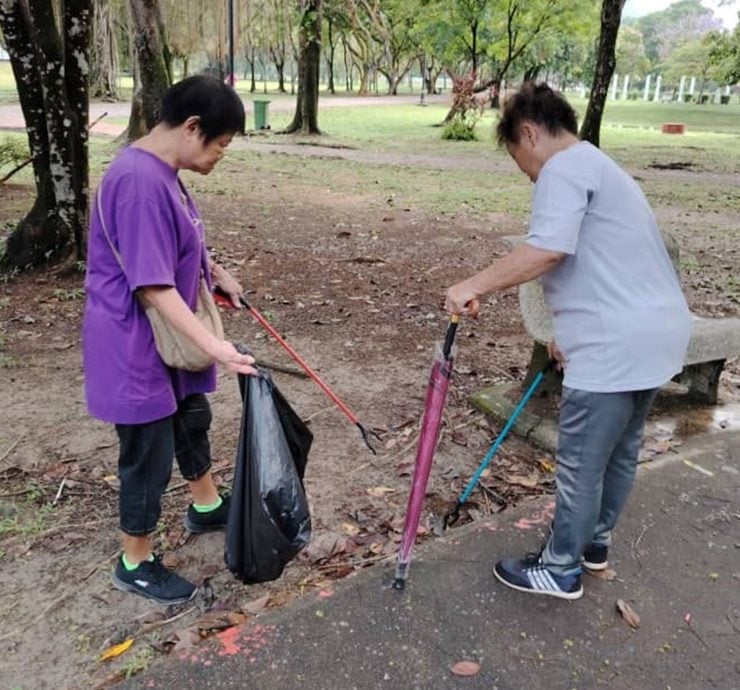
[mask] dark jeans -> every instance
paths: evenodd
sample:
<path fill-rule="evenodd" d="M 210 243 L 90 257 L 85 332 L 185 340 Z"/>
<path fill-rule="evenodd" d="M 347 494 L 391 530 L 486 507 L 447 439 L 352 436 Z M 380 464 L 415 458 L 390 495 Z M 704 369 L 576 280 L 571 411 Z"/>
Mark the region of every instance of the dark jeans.
<path fill-rule="evenodd" d="M 174 455 L 177 460 L 183 478 L 189 481 L 197 480 L 209 471 L 211 464 L 210 446 L 208 436 L 212 415 L 210 407 L 205 394 L 193 394 L 181 401 L 174 415 L 147 424 L 115 425 L 119 440 L 119 468 L 120 490 L 119 501 L 120 527 L 123 532 L 132 536 L 141 536 L 154 532 L 161 513 L 161 499 L 171 476 Z"/>
<path fill-rule="evenodd" d="M 636 471 L 645 421 L 659 389 L 613 393 L 596 393 L 562 387 L 556 474 L 556 506 L 551 535 L 541 558 L 550 570 L 559 575 L 568 575 L 580 572 L 582 551 L 591 543 L 609 546 L 612 531 L 631 491 Z"/>

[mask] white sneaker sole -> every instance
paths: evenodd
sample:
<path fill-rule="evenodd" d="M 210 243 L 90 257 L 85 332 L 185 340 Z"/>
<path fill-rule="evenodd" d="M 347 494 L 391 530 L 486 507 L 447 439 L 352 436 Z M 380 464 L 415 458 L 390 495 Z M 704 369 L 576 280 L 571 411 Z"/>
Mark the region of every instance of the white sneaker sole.
<path fill-rule="evenodd" d="M 493 571 L 494 576 L 503 584 L 510 588 L 527 593 L 546 595 L 568 600 L 576 600 L 582 597 L 583 593 L 583 586 L 575 592 L 566 592 L 558 590 L 541 590 L 524 587 L 516 585 L 501 577 L 494 566 Z"/>
<path fill-rule="evenodd" d="M 608 561 L 603 562 L 599 563 L 593 563 L 583 560 L 582 563 L 583 567 L 589 570 L 594 571 L 600 571 L 608 569 Z"/>

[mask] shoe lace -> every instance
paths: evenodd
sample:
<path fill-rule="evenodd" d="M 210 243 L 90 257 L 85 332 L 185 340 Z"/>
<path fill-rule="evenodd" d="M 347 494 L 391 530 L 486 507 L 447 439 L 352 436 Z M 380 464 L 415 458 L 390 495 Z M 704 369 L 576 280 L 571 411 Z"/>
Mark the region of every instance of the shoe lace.
<path fill-rule="evenodd" d="M 153 560 L 148 562 L 147 561 L 149 574 L 153 582 L 157 584 L 165 584 L 176 574 L 166 567 L 162 562 L 162 555 L 154 555 Z"/>

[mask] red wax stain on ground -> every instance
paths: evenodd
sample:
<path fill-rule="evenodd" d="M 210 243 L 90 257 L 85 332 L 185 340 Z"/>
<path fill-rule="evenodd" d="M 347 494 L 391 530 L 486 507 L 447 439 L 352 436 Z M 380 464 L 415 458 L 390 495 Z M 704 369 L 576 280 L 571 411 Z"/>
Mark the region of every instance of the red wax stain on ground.
<path fill-rule="evenodd" d="M 530 530 L 543 525 L 548 525 L 552 520 L 554 515 L 555 503 L 550 501 L 543 509 L 534 512 L 531 517 L 519 519 L 514 525 L 517 529 L 524 530 Z"/>
<path fill-rule="evenodd" d="M 325 590 L 321 590 L 318 594 L 318 597 L 322 599 L 327 599 L 333 596 L 334 595 L 334 591 L 330 589 L 323 589 Z"/>
<path fill-rule="evenodd" d="M 230 656 L 235 655 L 241 652 L 241 648 L 238 644 L 241 630 L 239 626 L 235 626 L 215 635 L 221 644 L 221 648 L 218 652 L 219 656 Z"/>

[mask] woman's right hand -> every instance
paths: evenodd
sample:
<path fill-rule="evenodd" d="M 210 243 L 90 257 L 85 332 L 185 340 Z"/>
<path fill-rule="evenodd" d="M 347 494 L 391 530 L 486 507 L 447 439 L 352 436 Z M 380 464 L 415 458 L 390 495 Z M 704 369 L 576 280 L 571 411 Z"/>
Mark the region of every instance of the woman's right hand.
<path fill-rule="evenodd" d="M 233 373 L 237 373 L 247 375 L 255 375 L 259 372 L 252 366 L 255 362 L 254 357 L 244 354 L 239 353 L 232 343 L 222 340 L 212 354 L 215 360 L 229 371 Z"/>

